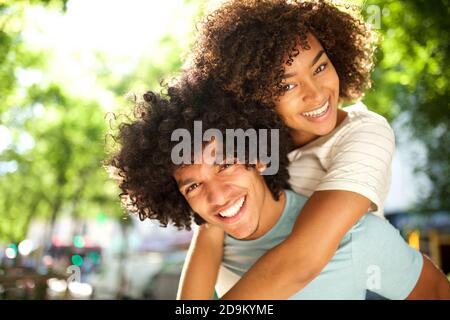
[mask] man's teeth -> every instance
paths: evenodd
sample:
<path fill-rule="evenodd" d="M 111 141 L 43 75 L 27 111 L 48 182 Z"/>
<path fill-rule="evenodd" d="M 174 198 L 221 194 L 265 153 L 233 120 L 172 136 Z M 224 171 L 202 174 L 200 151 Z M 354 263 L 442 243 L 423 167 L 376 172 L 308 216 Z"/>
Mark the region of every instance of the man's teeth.
<path fill-rule="evenodd" d="M 309 112 L 302 113 L 303 116 L 310 117 L 317 117 L 322 115 L 327 109 L 329 104 L 328 100 L 323 106 L 319 108 Z"/>
<path fill-rule="evenodd" d="M 223 217 L 232 217 L 236 215 L 239 211 L 243 204 L 245 200 L 245 197 L 242 197 L 241 199 L 237 201 L 234 205 L 227 209 L 218 213 Z"/>

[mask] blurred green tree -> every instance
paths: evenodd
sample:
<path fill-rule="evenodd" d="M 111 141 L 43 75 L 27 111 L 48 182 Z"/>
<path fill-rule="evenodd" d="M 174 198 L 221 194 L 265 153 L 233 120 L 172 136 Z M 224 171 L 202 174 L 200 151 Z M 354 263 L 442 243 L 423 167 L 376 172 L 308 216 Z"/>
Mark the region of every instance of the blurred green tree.
<path fill-rule="evenodd" d="M 391 119 L 403 114 L 407 120 L 407 127 L 413 138 L 423 143 L 426 151 L 424 163 L 417 163 L 416 172 L 426 175 L 431 183 L 431 194 L 421 193 L 422 198 L 417 199 L 416 209 L 427 211 L 442 210 L 450 211 L 450 105 L 450 99 L 448 86 L 450 77 L 449 55 L 450 51 L 450 1 L 446 0 L 427 1 L 423 0 L 392 1 L 388 0 L 374 0 L 367 3 L 364 13 L 367 17 L 378 23 L 382 37 L 380 49 L 377 56 L 378 62 L 373 76 L 374 86 L 364 99 L 367 105 Z"/>
<path fill-rule="evenodd" d="M 50 222 L 50 231 L 59 213 L 64 212 L 77 216 L 92 217 L 102 210 L 120 216 L 120 211 L 113 195 L 115 187 L 109 180 L 101 166 L 101 162 L 105 156 L 103 147 L 106 130 L 103 111 L 98 104 L 66 96 L 58 84 L 43 88 L 36 85 L 30 88 L 24 106 L 13 107 L 3 114 L 3 118 L 9 130 L 19 137 L 24 136 L 29 137 L 29 146 L 24 150 L 23 142 L 26 140 L 20 138 L 0 155 L 0 161 L 17 162 L 16 169 L 1 176 L 0 185 L 2 192 L 0 196 L 2 223 L 0 227 L 0 236 L 17 241 L 22 238 L 32 217 L 48 218 Z"/>
<path fill-rule="evenodd" d="M 8 0 L 0 4 L 0 93 L 0 131 L 8 135 L 9 145 L 1 147 L 0 152 L 0 220 L 0 242 L 19 242 L 25 235 L 32 218 L 41 218 L 48 221 L 47 244 L 50 239 L 55 221 L 61 213 L 67 213 L 74 217 L 95 217 L 99 212 L 106 213 L 111 217 L 118 218 L 122 225 L 128 225 L 127 221 L 123 221 L 124 214 L 117 197 L 120 192 L 101 165 L 106 156 L 105 146 L 115 142 L 108 138 L 109 120 L 99 102 L 71 96 L 62 83 L 43 77 L 45 81 L 39 81 L 31 86 L 21 83 L 20 75 L 35 72 L 43 74 L 50 63 L 45 52 L 37 52 L 30 49 L 30 44 L 23 41 L 24 15 L 27 7 L 32 5 L 43 6 L 53 10 L 58 9 L 63 15 L 68 0 L 32 0 L 19 2 Z M 113 74 L 104 53 L 97 53 L 97 81 L 114 94 L 119 114 L 133 108 L 124 99 L 124 94 L 128 91 L 141 88 L 157 90 L 162 80 L 175 73 L 182 66 L 184 49 L 169 32 L 160 42 L 160 58 L 148 57 L 136 62 L 136 67 L 124 75 Z M 196 1 L 185 1 L 187 5 L 202 8 Z"/>
<path fill-rule="evenodd" d="M 97 103 L 80 98 L 70 97 L 58 83 L 45 82 L 27 86 L 20 83 L 18 75 L 22 72 L 43 71 L 46 63 L 45 53 L 29 50 L 22 37 L 24 9 L 30 5 L 43 5 L 65 11 L 66 1 L 34 1 L 18 2 L 6 1 L 0 5 L 0 93 L 0 124 L 2 131 L 4 144 L 0 159 L 0 242 L 18 242 L 25 236 L 30 220 L 36 217 L 46 218 L 51 224 L 47 233 L 49 237 L 55 221 L 61 212 L 66 212 L 76 216 L 94 216 L 99 212 L 106 212 L 112 216 L 120 216 L 122 212 L 117 202 L 115 185 L 108 178 L 100 163 L 105 158 L 104 143 L 106 128 L 103 109 Z"/>

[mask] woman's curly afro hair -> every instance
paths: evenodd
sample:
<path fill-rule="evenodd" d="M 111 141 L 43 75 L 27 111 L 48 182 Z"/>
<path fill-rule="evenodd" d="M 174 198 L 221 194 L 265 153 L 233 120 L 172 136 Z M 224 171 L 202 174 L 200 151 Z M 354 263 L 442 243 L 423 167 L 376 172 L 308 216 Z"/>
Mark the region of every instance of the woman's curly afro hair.
<path fill-rule="evenodd" d="M 198 224 L 204 223 L 200 216 L 193 212 L 179 189 L 171 173 L 178 167 L 171 162 L 171 150 L 179 142 L 171 141 L 171 134 L 176 129 L 183 128 L 188 130 L 193 137 L 194 121 L 201 120 L 203 129 L 216 128 L 220 130 L 225 138 L 225 129 L 279 129 L 279 170 L 277 174 L 263 176 L 274 198 L 278 199 L 281 190 L 288 187 L 287 154 L 292 145 L 288 131 L 276 113 L 269 108 L 253 107 L 247 109 L 208 79 L 200 81 L 186 80 L 190 77 L 186 77 L 168 88 L 166 94 L 157 94 L 150 91 L 143 95 L 144 100 L 136 103 L 135 119 L 127 123 L 121 123 L 115 139 L 120 148 L 104 163 L 112 176 L 118 181 L 121 192 L 120 197 L 125 207 L 129 212 L 137 214 L 142 221 L 147 218 L 158 220 L 163 227 L 172 224 L 178 228 L 190 230 L 192 219 Z M 269 145 L 266 154 L 272 154 Z M 249 171 L 253 165 L 246 164 Z"/>
<path fill-rule="evenodd" d="M 373 58 L 378 35 L 366 24 L 358 18 L 340 10 L 334 5 L 326 1 L 266 0 L 230 0 L 204 18 L 199 27 L 198 35 L 191 58 L 193 65 L 200 73 L 213 75 L 223 88 L 235 93 L 239 99 L 246 101 L 251 100 L 258 100 L 270 105 L 283 93 L 282 82 L 283 66 L 300 52 L 295 48 L 299 45 L 304 49 L 308 49 L 307 34 L 311 33 L 318 39 L 337 71 L 340 81 L 340 99 L 348 101 L 359 98 L 371 84 L 370 76 L 373 66 Z"/>

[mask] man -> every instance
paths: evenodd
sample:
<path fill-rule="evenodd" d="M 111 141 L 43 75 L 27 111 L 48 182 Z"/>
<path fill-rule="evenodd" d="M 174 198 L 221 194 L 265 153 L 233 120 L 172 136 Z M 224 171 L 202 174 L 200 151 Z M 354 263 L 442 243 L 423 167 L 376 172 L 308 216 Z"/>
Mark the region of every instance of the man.
<path fill-rule="evenodd" d="M 289 133 L 270 108 L 261 108 L 261 114 L 256 120 L 245 117 L 244 107 L 206 79 L 202 81 L 180 81 L 179 85 L 169 89 L 167 98 L 149 92 L 144 96 L 145 102 L 138 104 L 138 119 L 131 123 L 122 125 L 118 138 L 120 149 L 107 164 L 115 170 L 124 203 L 130 211 L 139 214 L 140 218 L 158 219 L 163 225 L 171 223 L 180 228 L 190 228 L 192 218 L 202 228 L 210 229 L 202 236 L 208 236 L 210 241 L 200 241 L 194 238 L 190 249 L 202 242 L 195 255 L 189 254 L 184 268 L 178 297 L 182 299 L 211 298 L 217 281 L 217 291 L 220 297 L 266 252 L 284 240 L 291 232 L 293 225 L 307 198 L 286 189 L 287 173 L 287 153 L 290 147 Z M 341 242 L 335 255 L 318 277 L 290 299 L 364 299 L 367 288 L 389 299 L 450 298 L 450 285 L 446 278 L 427 258 L 408 246 L 398 233 L 387 221 L 368 213 L 354 225 Z M 261 152 L 255 157 L 236 157 L 236 148 L 222 158 L 224 147 L 219 138 L 230 128 L 248 130 L 280 128 L 280 139 L 266 145 L 268 153 L 279 151 L 278 172 L 273 175 L 264 175 L 265 170 L 274 164 L 261 162 Z M 214 128 L 216 136 L 196 142 L 195 121 L 202 121 L 203 137 Z M 187 142 L 173 139 L 186 133 L 194 139 Z M 256 292 L 247 299 L 269 298 L 262 292 Z M 182 141 L 185 148 L 179 148 Z"/>

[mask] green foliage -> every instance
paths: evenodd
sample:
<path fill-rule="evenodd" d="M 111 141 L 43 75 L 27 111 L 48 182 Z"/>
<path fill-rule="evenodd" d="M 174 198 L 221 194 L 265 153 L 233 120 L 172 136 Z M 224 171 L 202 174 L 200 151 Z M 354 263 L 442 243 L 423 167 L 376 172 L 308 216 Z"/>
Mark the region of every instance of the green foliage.
<path fill-rule="evenodd" d="M 40 5 L 65 12 L 67 0 L 32 0 L 23 2 L 7 1 L 0 4 L 0 94 L 0 126 L 6 127 L 13 140 L 0 154 L 0 242 L 17 242 L 23 239 L 32 218 L 46 219 L 52 224 L 61 213 L 68 213 L 75 217 L 98 217 L 99 213 L 120 219 L 122 225 L 130 222 L 123 219 L 124 213 L 119 204 L 118 197 L 119 191 L 102 166 L 102 161 L 106 158 L 105 145 L 112 141 L 107 138 L 109 122 L 104 108 L 111 110 L 111 106 L 100 106 L 100 102 L 70 95 L 62 83 L 48 80 L 44 75 L 44 80 L 30 86 L 24 85 L 17 76 L 22 71 L 37 71 L 45 75 L 47 66 L 51 64 L 47 52 L 33 52 L 29 43 L 24 42 L 22 36 L 25 7 L 32 5 Z M 114 100 L 119 108 L 118 112 L 131 111 L 132 105 L 124 100 L 124 94 L 130 91 L 158 90 L 161 81 L 176 73 L 182 67 L 184 50 L 175 37 L 169 33 L 160 40 L 159 56 L 149 55 L 136 63 L 136 67 L 124 75 L 113 74 L 106 53 L 97 53 L 97 82 L 115 95 Z M 186 5 L 199 7 L 196 1 L 186 1 Z M 13 170 L 5 170 L 9 165 Z"/>
<path fill-rule="evenodd" d="M 450 21 L 448 17 L 450 9 L 449 1 L 445 0 L 430 1 L 422 0 L 397 1 L 380 0 L 370 2 L 381 8 L 380 31 L 383 37 L 378 55 L 378 64 L 373 76 L 374 84 L 373 90 L 366 95 L 365 101 L 369 106 L 391 119 L 402 113 L 407 113 L 409 120 L 408 127 L 414 137 L 423 143 L 426 149 L 426 164 L 415 169 L 428 177 L 432 185 L 431 195 L 424 194 L 417 202 L 418 209 L 427 210 L 450 209 L 450 164 L 449 160 L 450 148 L 450 99 L 448 85 L 450 74 L 449 58 L 450 42 Z"/>
<path fill-rule="evenodd" d="M 63 211 L 68 212 L 75 216 L 93 217 L 101 210 L 120 217 L 121 211 L 116 200 L 117 190 L 109 180 L 100 163 L 106 156 L 103 149 L 106 130 L 103 111 L 97 103 L 67 96 L 58 85 L 51 85 L 46 88 L 33 87 L 29 89 L 26 107 L 11 108 L 3 116 L 4 122 L 8 124 L 8 128 L 18 137 L 25 134 L 30 136 L 33 142 L 31 148 L 24 151 L 19 148 L 20 138 L 0 155 L 0 161 L 14 161 L 18 164 L 16 171 L 6 174 L 0 178 L 0 190 L 4 191 L 0 196 L 0 214 L 5 223 L 1 223 L 0 236 L 11 239 L 21 239 L 31 216 L 55 219 Z M 15 114 L 22 114 L 19 122 Z"/>
<path fill-rule="evenodd" d="M 63 211 L 75 216 L 92 217 L 103 211 L 114 217 L 120 217 L 122 212 L 117 200 L 118 189 L 107 176 L 101 164 L 105 157 L 104 144 L 107 125 L 104 119 L 104 112 L 98 103 L 81 98 L 70 97 L 58 83 L 39 83 L 28 87 L 21 84 L 16 77 L 21 70 L 45 71 L 45 53 L 28 50 L 27 44 L 22 41 L 21 32 L 24 6 L 31 2 L 13 3 L 6 2 L 0 8 L 0 80 L 2 84 L 0 88 L 0 125 L 7 129 L 11 137 L 11 142 L 0 154 L 0 238 L 0 242 L 22 240 L 32 218 L 40 217 L 53 222 Z M 30 4 L 61 5 L 65 6 L 66 1 L 32 1 Z M 14 169 L 1 173 L 7 164 L 12 165 Z"/>

